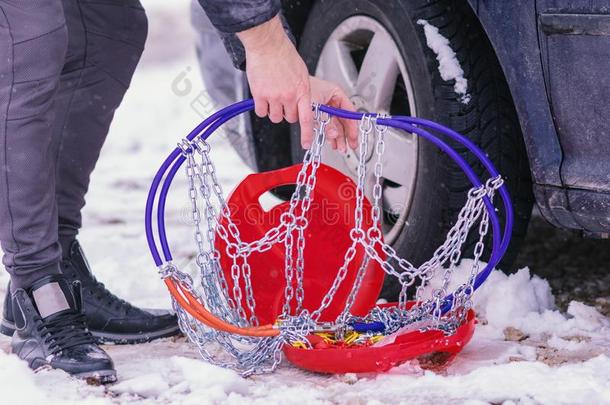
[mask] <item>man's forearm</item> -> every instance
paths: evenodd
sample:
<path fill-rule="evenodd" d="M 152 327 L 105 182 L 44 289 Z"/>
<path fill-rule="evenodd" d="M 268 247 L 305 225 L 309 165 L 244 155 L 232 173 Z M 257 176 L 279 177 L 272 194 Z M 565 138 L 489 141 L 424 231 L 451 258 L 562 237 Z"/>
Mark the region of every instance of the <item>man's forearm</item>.
<path fill-rule="evenodd" d="M 268 21 L 255 27 L 236 33 L 239 39 L 245 48 L 247 53 L 265 54 L 271 52 L 279 46 L 285 43 L 288 38 L 285 33 L 279 17 L 277 15 Z"/>

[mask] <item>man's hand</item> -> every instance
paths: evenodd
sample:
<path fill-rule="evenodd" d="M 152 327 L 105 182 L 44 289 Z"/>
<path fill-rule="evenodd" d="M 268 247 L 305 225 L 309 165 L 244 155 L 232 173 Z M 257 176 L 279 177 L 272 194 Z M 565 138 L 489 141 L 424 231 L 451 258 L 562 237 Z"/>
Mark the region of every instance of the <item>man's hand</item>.
<path fill-rule="evenodd" d="M 311 99 L 315 102 L 350 111 L 355 111 L 355 107 L 341 88 L 338 85 L 312 76 L 310 77 Z M 342 152 L 346 152 L 348 144 L 352 149 L 356 149 L 358 145 L 358 126 L 357 121 L 349 119 L 341 119 L 333 118 L 330 123 L 326 132 L 328 140 L 333 149 L 338 149 Z M 301 132 L 301 140 L 303 144 L 311 144 L 313 137 L 313 132 Z"/>
<path fill-rule="evenodd" d="M 246 51 L 246 71 L 250 88 L 255 104 L 255 113 L 260 117 L 268 116 L 272 122 L 279 123 L 284 119 L 291 123 L 300 122 L 302 147 L 306 149 L 310 148 L 313 138 L 313 116 L 311 106 L 312 101 L 354 111 L 354 107 L 341 88 L 331 83 L 309 76 L 306 65 L 283 29 L 280 18 L 277 16 L 259 26 L 237 33 Z M 353 149 L 357 144 L 357 123 L 351 120 L 339 120 L 333 119 L 327 133 L 329 142 L 334 149 L 346 150 L 346 140 Z"/>

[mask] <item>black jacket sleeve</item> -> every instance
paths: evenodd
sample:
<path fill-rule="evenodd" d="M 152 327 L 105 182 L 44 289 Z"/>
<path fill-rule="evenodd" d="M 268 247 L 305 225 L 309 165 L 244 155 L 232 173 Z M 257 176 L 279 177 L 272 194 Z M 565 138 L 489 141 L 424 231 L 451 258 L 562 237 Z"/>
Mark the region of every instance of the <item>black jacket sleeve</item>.
<path fill-rule="evenodd" d="M 238 38 L 235 33 L 257 26 L 269 20 L 279 14 L 285 31 L 294 44 L 295 40 L 287 22 L 281 13 L 281 5 L 279 0 L 198 0 L 210 20 L 217 30 L 230 57 L 235 67 L 241 70 L 245 70 L 245 51 L 241 42 Z"/>
<path fill-rule="evenodd" d="M 220 32 L 230 34 L 246 30 L 261 24 L 269 20 L 279 13 L 281 6 L 279 0 L 198 0 L 212 23 Z"/>

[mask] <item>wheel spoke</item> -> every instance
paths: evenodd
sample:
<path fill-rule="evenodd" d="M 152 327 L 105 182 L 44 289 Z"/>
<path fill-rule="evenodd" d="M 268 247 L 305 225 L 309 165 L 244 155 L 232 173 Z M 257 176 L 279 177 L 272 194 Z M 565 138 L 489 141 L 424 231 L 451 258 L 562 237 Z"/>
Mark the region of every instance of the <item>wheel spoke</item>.
<path fill-rule="evenodd" d="M 397 131 L 389 128 L 385 137 L 385 145 L 386 153 L 382 156 L 383 170 L 383 177 L 397 184 L 410 188 L 412 185 L 410 181 L 414 176 L 417 165 L 417 142 L 412 134 L 408 134 L 402 131 Z"/>
<path fill-rule="evenodd" d="M 320 62 L 317 68 L 316 75 L 341 86 L 348 95 L 354 95 L 358 75 L 356 67 L 350 54 L 350 50 L 347 44 L 341 41 L 334 39 L 330 39 L 325 46 L 320 57 Z"/>
<path fill-rule="evenodd" d="M 387 33 L 378 31 L 374 35 L 367 50 L 359 73 L 356 87 L 357 93 L 365 99 L 371 111 L 389 111 L 391 101 L 399 71 L 398 65 L 396 61 L 397 51 L 393 42 Z"/>
<path fill-rule="evenodd" d="M 342 172 L 350 177 L 355 180 L 354 173 L 350 169 L 346 161 L 344 154 L 335 150 L 331 148 L 327 141 L 323 147 L 322 157 L 323 156 L 323 161 L 324 163 Z M 355 153 L 351 149 L 349 153 Z"/>

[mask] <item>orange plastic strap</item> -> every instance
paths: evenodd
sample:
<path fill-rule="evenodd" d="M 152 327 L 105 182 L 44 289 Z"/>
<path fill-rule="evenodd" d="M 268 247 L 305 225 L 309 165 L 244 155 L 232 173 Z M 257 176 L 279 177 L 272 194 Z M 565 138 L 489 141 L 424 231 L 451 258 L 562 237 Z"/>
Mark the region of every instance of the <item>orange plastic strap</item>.
<path fill-rule="evenodd" d="M 210 327 L 219 330 L 231 333 L 245 336 L 264 337 L 270 337 L 279 335 L 279 330 L 274 329 L 272 325 L 265 325 L 254 327 L 238 327 L 218 318 L 211 313 L 189 292 L 183 288 L 171 278 L 166 278 L 165 283 L 169 291 L 179 305 L 187 311 L 191 316 Z"/>

